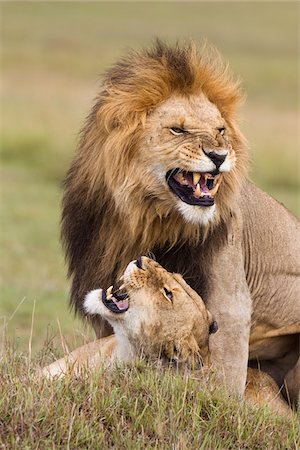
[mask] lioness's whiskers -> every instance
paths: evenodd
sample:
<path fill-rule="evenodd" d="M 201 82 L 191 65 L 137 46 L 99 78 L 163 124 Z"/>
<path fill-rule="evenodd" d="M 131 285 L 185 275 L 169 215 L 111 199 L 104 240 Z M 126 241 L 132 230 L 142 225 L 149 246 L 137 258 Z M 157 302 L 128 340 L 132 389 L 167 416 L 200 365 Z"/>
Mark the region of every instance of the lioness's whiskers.
<path fill-rule="evenodd" d="M 148 252 L 146 252 L 145 256 L 146 256 L 151 259 L 155 261 L 156 261 L 156 257 L 154 253 L 150 251 Z"/>

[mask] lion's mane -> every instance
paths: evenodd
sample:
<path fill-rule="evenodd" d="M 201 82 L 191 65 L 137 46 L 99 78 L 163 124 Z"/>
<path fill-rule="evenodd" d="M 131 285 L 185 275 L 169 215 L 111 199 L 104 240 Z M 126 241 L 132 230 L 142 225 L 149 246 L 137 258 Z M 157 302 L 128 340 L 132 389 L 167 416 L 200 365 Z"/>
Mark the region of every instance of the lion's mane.
<path fill-rule="evenodd" d="M 243 98 L 238 83 L 233 77 L 216 50 L 205 45 L 199 50 L 194 43 L 171 46 L 158 42 L 151 49 L 130 53 L 105 74 L 102 90 L 99 94 L 83 129 L 78 151 L 65 180 L 65 192 L 63 200 L 62 235 L 69 267 L 69 274 L 72 278 L 71 303 L 77 311 L 82 311 L 83 296 L 91 289 L 112 284 L 129 261 L 156 248 L 168 248 L 186 242 L 196 244 L 210 231 L 185 222 L 179 213 L 155 196 L 149 194 L 146 183 L 141 181 L 144 168 L 139 163 L 138 157 L 147 116 L 153 109 L 177 92 L 183 95 L 205 94 L 209 100 L 217 106 L 231 131 L 232 143 L 237 159 L 235 168 L 223 177 L 222 186 L 216 197 L 219 215 L 213 226 L 226 222 L 234 210 L 235 200 L 246 171 L 247 154 L 246 143 L 237 126 L 236 109 Z"/>

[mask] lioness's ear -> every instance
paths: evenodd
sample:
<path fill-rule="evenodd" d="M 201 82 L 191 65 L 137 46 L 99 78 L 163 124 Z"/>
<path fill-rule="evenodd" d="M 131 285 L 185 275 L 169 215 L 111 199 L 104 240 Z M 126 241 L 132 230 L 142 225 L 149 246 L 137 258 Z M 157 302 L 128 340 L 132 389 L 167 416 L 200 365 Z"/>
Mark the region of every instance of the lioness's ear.
<path fill-rule="evenodd" d="M 83 304 L 85 312 L 88 314 L 101 314 L 100 304 L 100 300 L 102 295 L 102 289 L 97 289 L 88 293 L 86 296 Z"/>

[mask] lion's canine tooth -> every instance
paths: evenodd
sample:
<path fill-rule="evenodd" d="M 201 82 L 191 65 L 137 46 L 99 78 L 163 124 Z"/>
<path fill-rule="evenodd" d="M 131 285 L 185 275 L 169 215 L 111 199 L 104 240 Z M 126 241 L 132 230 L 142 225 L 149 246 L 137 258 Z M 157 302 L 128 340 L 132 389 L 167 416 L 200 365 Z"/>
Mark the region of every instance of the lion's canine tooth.
<path fill-rule="evenodd" d="M 201 173 L 197 172 L 193 172 L 193 181 L 194 185 L 197 185 L 201 177 Z"/>
<path fill-rule="evenodd" d="M 210 189 L 210 195 L 214 196 L 217 192 L 219 188 L 222 177 L 222 175 L 221 173 L 218 177 L 218 178 L 215 185 L 211 191 Z"/>
<path fill-rule="evenodd" d="M 196 188 L 194 192 L 194 196 L 198 198 L 201 197 L 201 191 L 199 183 L 198 182 Z"/>

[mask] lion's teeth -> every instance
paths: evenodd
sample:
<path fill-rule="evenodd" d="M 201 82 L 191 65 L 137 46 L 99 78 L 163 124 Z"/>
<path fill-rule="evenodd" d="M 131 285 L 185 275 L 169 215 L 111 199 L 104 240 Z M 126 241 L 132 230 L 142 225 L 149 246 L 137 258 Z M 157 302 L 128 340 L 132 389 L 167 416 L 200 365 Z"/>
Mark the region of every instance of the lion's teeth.
<path fill-rule="evenodd" d="M 201 197 L 201 191 L 199 183 L 198 182 L 196 188 L 194 192 L 194 196 L 198 198 Z"/>
<path fill-rule="evenodd" d="M 186 185 L 188 184 L 182 173 L 180 173 L 176 176 L 178 176 L 180 183 Z"/>
<path fill-rule="evenodd" d="M 222 175 L 221 173 L 218 177 L 216 182 L 212 190 L 210 190 L 210 193 L 213 197 L 216 194 L 219 188 L 221 182 L 222 176 Z"/>
<path fill-rule="evenodd" d="M 197 172 L 193 172 L 193 181 L 194 185 L 197 185 L 201 177 L 201 173 Z"/>
<path fill-rule="evenodd" d="M 214 188 L 210 191 L 210 195 L 214 196 L 218 190 L 219 188 L 219 184 L 221 183 L 217 182 Z"/>

